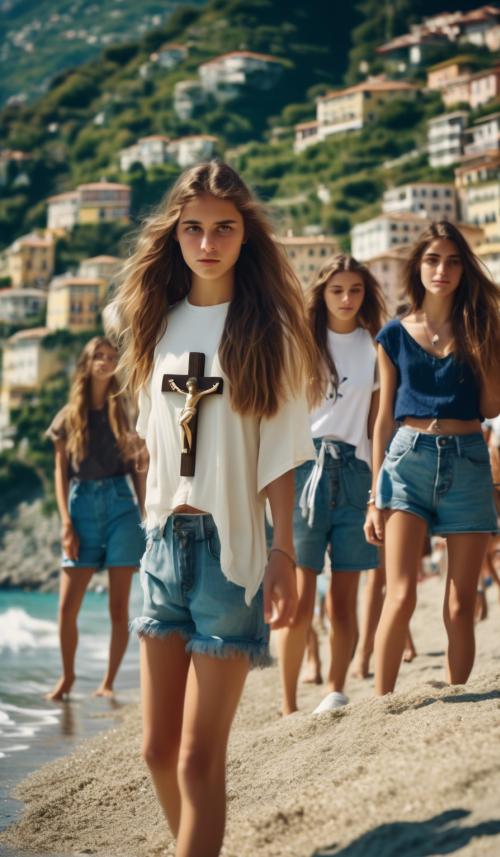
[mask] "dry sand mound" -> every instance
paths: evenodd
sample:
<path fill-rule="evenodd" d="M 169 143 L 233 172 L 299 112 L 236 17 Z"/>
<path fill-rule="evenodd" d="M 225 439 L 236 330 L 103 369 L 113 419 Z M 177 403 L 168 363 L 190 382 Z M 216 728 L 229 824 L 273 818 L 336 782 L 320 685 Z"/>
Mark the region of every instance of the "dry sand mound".
<path fill-rule="evenodd" d="M 228 780 L 229 808 L 224 857 L 331 857 L 421 857 L 440 854 L 500 855 L 500 608 L 490 592 L 490 618 L 478 626 L 478 655 L 473 676 L 467 687 L 450 688 L 442 684 L 444 633 L 440 619 L 442 583 L 434 580 L 420 586 L 420 602 L 412 627 L 419 655 L 412 664 L 403 666 L 397 693 L 381 699 L 372 697 L 371 681 L 349 680 L 350 705 L 336 713 L 313 717 L 309 713 L 322 697 L 325 689 L 304 685 L 301 692 L 302 711 L 285 719 L 278 717 L 278 678 L 276 668 L 251 673 L 235 723 L 230 746 Z M 139 711 L 130 706 L 119 727 L 83 745 L 73 756 L 46 766 L 30 778 L 18 791 L 28 808 L 21 822 L 7 831 L 3 841 L 20 849 L 95 854 L 104 857 L 158 857 L 175 853 L 139 754 Z"/>

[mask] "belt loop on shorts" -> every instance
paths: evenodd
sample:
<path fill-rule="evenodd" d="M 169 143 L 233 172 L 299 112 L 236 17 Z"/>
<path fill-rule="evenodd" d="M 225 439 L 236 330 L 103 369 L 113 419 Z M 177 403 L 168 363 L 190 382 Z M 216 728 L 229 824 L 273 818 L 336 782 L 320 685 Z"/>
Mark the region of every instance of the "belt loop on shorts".
<path fill-rule="evenodd" d="M 462 458 L 463 451 L 463 447 L 461 439 L 458 435 L 453 435 L 455 436 L 452 436 L 455 443 L 457 455 Z"/>
<path fill-rule="evenodd" d="M 420 432 L 415 432 L 413 437 L 411 441 L 411 450 L 415 450 L 418 443 L 421 437 L 422 433 Z"/>

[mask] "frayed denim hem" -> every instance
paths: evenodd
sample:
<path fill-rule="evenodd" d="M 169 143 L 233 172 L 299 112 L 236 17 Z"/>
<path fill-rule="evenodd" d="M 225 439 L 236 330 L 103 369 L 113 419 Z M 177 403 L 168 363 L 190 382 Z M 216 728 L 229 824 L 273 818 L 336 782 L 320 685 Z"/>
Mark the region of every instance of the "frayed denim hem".
<path fill-rule="evenodd" d="M 147 617 L 137 617 L 129 623 L 129 632 L 137 634 L 138 637 L 148 637 L 165 638 L 175 633 L 187 640 L 190 638 L 190 634 L 184 628 Z"/>
<path fill-rule="evenodd" d="M 198 653 L 220 658 L 229 658 L 243 655 L 249 658 L 251 667 L 267 667 L 271 665 L 272 661 L 267 644 L 243 642 L 239 643 L 226 641 L 222 639 L 211 639 L 191 639 L 186 646 L 186 651 Z"/>

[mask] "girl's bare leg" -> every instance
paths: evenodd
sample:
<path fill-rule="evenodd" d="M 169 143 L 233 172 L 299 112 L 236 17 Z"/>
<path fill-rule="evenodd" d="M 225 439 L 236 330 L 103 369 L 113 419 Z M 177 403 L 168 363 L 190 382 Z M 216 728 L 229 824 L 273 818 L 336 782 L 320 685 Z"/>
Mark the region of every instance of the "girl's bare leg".
<path fill-rule="evenodd" d="M 186 642 L 176 633 L 165 638 L 145 637 L 141 638 L 141 698 L 143 729 L 143 756 L 150 770 L 157 795 L 174 837 L 178 834 L 180 816 L 180 797 L 177 774 L 177 769 L 181 736 L 185 689 L 190 658 L 185 650 Z"/>
<path fill-rule="evenodd" d="M 86 589 L 95 569 L 91 568 L 61 568 L 59 604 L 58 620 L 59 624 L 59 634 L 63 671 L 63 675 L 52 691 L 46 694 L 46 698 L 55 701 L 62 700 L 70 691 L 75 679 L 74 665 L 78 639 L 77 619 Z"/>
<path fill-rule="evenodd" d="M 316 590 L 316 573 L 310 569 L 297 567 L 296 573 L 298 594 L 298 607 L 293 624 L 289 627 L 280 629 L 276 633 L 278 655 L 282 688 L 282 714 L 287 716 L 297 710 L 297 687 L 300 670 L 305 651 L 307 635 L 313 616 Z"/>
<path fill-rule="evenodd" d="M 408 663 L 414 660 L 417 655 L 416 649 L 413 640 L 410 629 L 409 628 L 406 637 L 402 661 Z"/>
<path fill-rule="evenodd" d="M 367 578 L 363 593 L 363 602 L 360 635 L 354 661 L 353 675 L 360 678 L 367 678 L 369 674 L 369 662 L 373 651 L 375 634 L 381 614 L 384 599 L 385 579 L 385 571 L 384 567 L 368 570 Z"/>
<path fill-rule="evenodd" d="M 489 534 L 481 533 L 464 533 L 447 536 L 449 560 L 443 614 L 449 642 L 446 665 L 447 680 L 452 684 L 462 684 L 467 681 L 473 666 L 475 654 L 474 619 L 475 600 L 479 574 L 489 540 Z"/>
<path fill-rule="evenodd" d="M 305 675 L 303 679 L 304 683 L 322 684 L 321 665 L 319 646 L 318 635 L 313 625 L 313 618 L 307 632 L 306 639 L 306 659 L 308 667 Z"/>
<path fill-rule="evenodd" d="M 331 655 L 331 660 L 328 681 L 329 691 L 343 692 L 348 668 L 352 658 L 358 632 L 356 607 L 360 573 L 347 571 L 336 571 L 332 572 L 329 603 L 331 627 L 330 633 Z"/>
<path fill-rule="evenodd" d="M 177 840 L 176 857 L 217 857 L 221 849 L 225 825 L 226 803 L 225 778 L 226 752 L 230 729 L 241 694 L 249 667 L 248 659 L 244 656 L 227 659 L 213 657 L 194 653 L 192 659 L 187 680 L 180 752 L 179 756 L 178 777 L 181 799 L 181 816 Z"/>
<path fill-rule="evenodd" d="M 111 632 L 108 667 L 106 674 L 100 686 L 95 692 L 94 696 L 112 696 L 114 681 L 128 644 L 129 635 L 128 628 L 128 611 L 129 599 L 132 577 L 136 569 L 132 567 L 116 567 L 109 570 L 109 610 L 111 622 Z"/>
<path fill-rule="evenodd" d="M 385 515 L 385 538 L 386 594 L 380 620 L 375 638 L 375 685 L 377 694 L 384 694 L 393 691 L 400 667 L 410 620 L 416 605 L 416 585 L 421 562 L 422 548 L 427 532 L 427 524 L 425 520 L 408 512 L 392 511 Z"/>

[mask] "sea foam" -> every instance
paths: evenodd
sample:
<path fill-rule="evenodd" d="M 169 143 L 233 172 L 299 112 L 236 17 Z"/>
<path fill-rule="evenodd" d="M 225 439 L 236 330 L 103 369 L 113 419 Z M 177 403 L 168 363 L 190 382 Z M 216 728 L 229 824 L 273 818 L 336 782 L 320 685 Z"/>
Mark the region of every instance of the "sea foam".
<path fill-rule="evenodd" d="M 51 621 L 33 618 L 22 608 L 13 607 L 0 614 L 0 651 L 9 651 L 15 653 L 28 649 L 53 649 L 59 646 L 57 624 Z"/>

